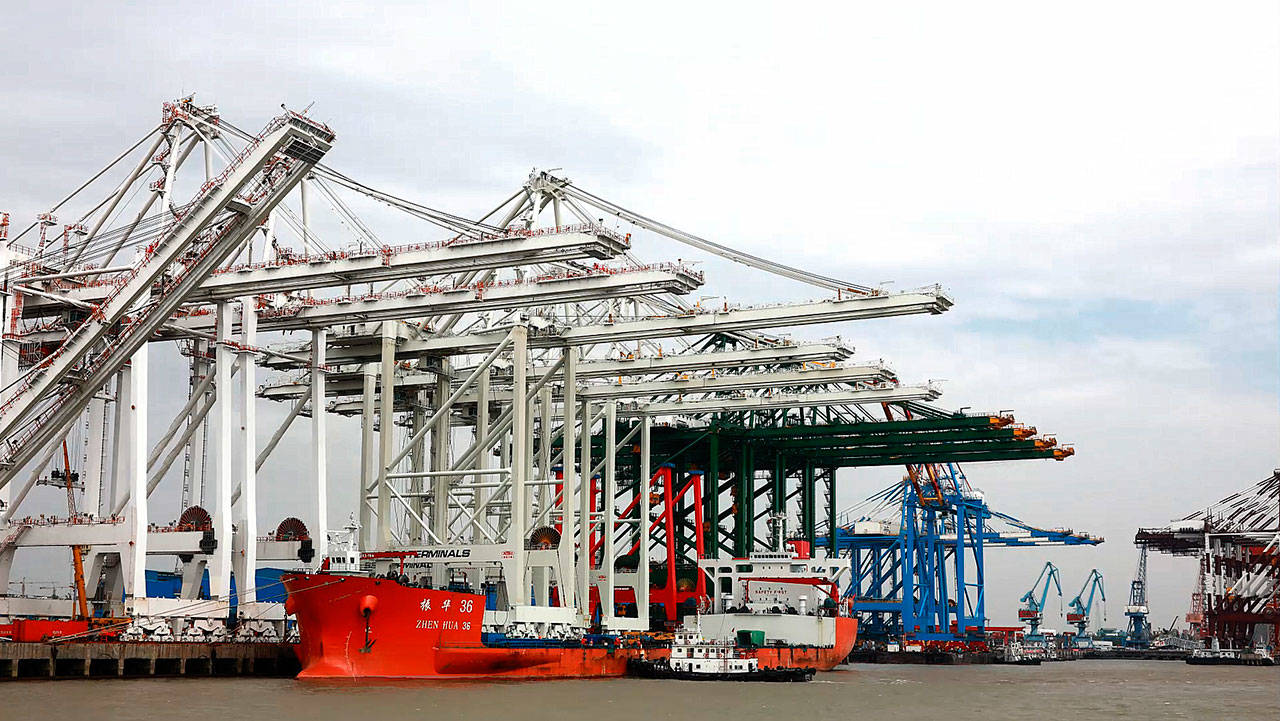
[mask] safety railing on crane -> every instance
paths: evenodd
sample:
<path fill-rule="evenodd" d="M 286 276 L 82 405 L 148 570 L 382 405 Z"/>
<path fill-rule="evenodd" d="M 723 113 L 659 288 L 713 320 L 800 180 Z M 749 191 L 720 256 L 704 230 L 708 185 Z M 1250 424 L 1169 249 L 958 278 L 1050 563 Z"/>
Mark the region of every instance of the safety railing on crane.
<path fill-rule="evenodd" d="M 511 230 L 506 233 L 464 237 L 432 242 L 388 246 L 374 250 L 353 250 L 306 254 L 287 253 L 266 261 L 239 264 L 216 270 L 212 275 L 219 275 L 370 257 L 381 257 L 384 265 L 391 265 L 393 258 L 399 255 L 509 239 L 540 237 L 560 234 L 581 233 L 606 237 L 629 247 L 630 235 L 616 232 L 601 225 L 583 223 L 536 230 Z M 121 288 L 129 282 L 131 277 L 122 273 L 106 277 L 98 276 L 87 280 L 53 279 L 45 282 L 45 289 L 52 291 L 63 290 L 67 291 L 90 288 Z M 93 271 L 99 269 L 95 265 L 86 263 L 60 269 L 61 273 Z M 39 257 L 26 261 L 25 275 L 38 273 Z M 252 204 L 256 199 L 248 196 L 245 200 Z M 187 210 L 183 208 L 176 214 L 184 214 Z M 37 255 L 35 251 L 28 249 L 31 256 Z"/>
<path fill-rule="evenodd" d="M 120 331 L 100 354 L 89 358 L 87 344 L 104 332 L 104 308 L 112 306 L 148 266 L 159 250 L 172 240 L 195 213 L 209 202 L 215 188 L 221 187 L 232 174 L 270 134 L 289 123 L 331 139 L 332 133 L 326 126 L 289 114 L 275 119 L 245 147 L 217 177 L 202 185 L 195 200 L 169 222 L 156 240 L 145 248 L 139 261 L 123 274 L 121 282 L 101 303 L 94 306 L 88 317 L 74 329 L 57 349 L 29 371 L 19 386 L 0 407 L 0 417 L 12 409 L 17 400 L 28 394 L 53 364 L 77 344 L 87 356 L 79 360 L 82 366 L 103 367 L 119 349 L 127 344 L 156 306 L 148 303 L 138 315 L 123 318 Z M 195 251 L 177 260 L 183 270 L 161 282 L 160 289 L 161 297 L 181 285 L 191 270 L 203 260 L 222 238 L 239 226 L 239 214 L 214 228 L 202 232 L 191 244 Z M 27 420 L 22 430 L 6 439 L 11 453 L 23 448 L 41 433 L 70 397 L 76 394 L 75 386 L 64 386 L 53 394 L 42 410 Z M 282 178 L 288 174 L 292 164 L 281 158 L 282 162 L 272 162 L 249 196 L 258 198 L 249 204 L 254 204 Z"/>
<path fill-rule="evenodd" d="M 629 246 L 629 234 L 625 235 L 596 224 L 581 224 L 528 231 L 514 230 L 499 234 L 485 234 L 461 237 L 439 241 L 389 246 L 373 249 L 360 249 L 307 254 L 287 254 L 267 261 L 239 264 L 215 271 L 216 275 L 354 259 L 382 257 L 384 265 L 389 265 L 392 258 L 399 255 L 495 241 L 523 238 L 541 237 L 560 234 L 581 233 L 606 237 Z"/>
<path fill-rule="evenodd" d="M 162 104 L 162 116 L 161 125 L 166 127 L 180 121 L 192 126 L 197 122 L 207 125 L 216 126 L 220 124 L 220 117 L 217 113 L 217 107 L 213 105 L 201 106 L 194 104 L 192 95 L 174 102 L 166 102 Z"/>
<path fill-rule="evenodd" d="M 354 295 L 346 295 L 324 298 L 299 298 L 287 306 L 262 312 L 259 319 L 276 319 L 293 317 L 310 307 L 326 307 L 354 303 L 463 292 L 474 292 L 478 297 L 491 290 L 503 288 L 528 287 L 549 282 L 575 279 L 613 276 L 656 271 L 688 276 L 702 283 L 703 274 L 682 263 L 656 263 L 643 265 L 612 267 L 596 265 L 580 270 L 562 270 L 518 280 L 486 281 L 462 285 L 419 285 L 406 290 Z"/>
<path fill-rule="evenodd" d="M 174 212 L 174 218 L 159 234 L 160 239 L 146 246 L 139 261 L 126 271 L 112 280 L 114 288 L 90 315 L 90 320 L 102 320 L 101 307 L 110 305 L 138 276 L 156 254 L 163 244 L 180 230 L 194 211 L 207 203 L 213 190 L 221 186 L 235 169 L 256 149 L 271 132 L 283 126 L 286 121 L 282 116 L 274 121 L 238 154 L 220 175 L 202 185 L 196 199 Z M 232 221 L 203 233 L 192 245 L 201 250 L 180 260 L 185 269 L 161 284 L 161 294 L 181 283 L 189 269 L 205 257 L 218 241 L 239 224 Z M 85 334 L 93 332 L 92 323 L 84 322 L 75 328 L 57 351 L 47 357 L 0 408 L 0 415 L 19 396 L 33 385 L 39 372 L 59 358 L 63 351 Z M 131 334 L 141 316 L 136 316 L 123 325 L 122 332 L 103 354 L 93 360 L 100 363 L 109 358 L 115 346 Z M 281 175 L 277 173 L 268 173 L 258 185 L 269 188 Z M 288 164 L 282 166 L 287 172 Z"/>

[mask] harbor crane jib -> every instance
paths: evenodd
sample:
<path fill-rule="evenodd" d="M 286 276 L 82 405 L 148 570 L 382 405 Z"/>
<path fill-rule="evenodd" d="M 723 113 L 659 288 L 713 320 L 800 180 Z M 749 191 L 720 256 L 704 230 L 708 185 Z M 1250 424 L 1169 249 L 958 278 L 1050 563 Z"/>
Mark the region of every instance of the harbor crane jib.
<path fill-rule="evenodd" d="M 1096 595 L 1103 603 L 1103 613 L 1105 619 L 1105 604 L 1106 600 L 1103 577 L 1100 571 L 1092 569 L 1080 591 L 1068 604 L 1067 622 L 1077 627 L 1076 646 L 1092 647 L 1092 639 L 1087 630 L 1091 615 L 1092 608 Z"/>
<path fill-rule="evenodd" d="M 1058 568 L 1051 562 L 1046 562 L 1039 576 L 1034 584 L 1020 600 L 1025 605 L 1019 611 L 1019 620 L 1030 625 L 1030 633 L 1026 635 L 1028 639 L 1041 638 L 1040 628 L 1043 620 L 1043 613 L 1051 582 L 1056 587 L 1057 593 L 1061 599 L 1062 593 Z M 1039 596 L 1037 600 L 1037 592 L 1039 588 Z"/>
<path fill-rule="evenodd" d="M 171 210 L 174 217 L 101 303 L 90 306 L 86 315 L 53 352 L 34 365 L 0 403 L 0 435 L 8 441 L 0 456 L 5 475 L 0 486 L 35 456 L 46 442 L 82 412 L 97 391 L 167 322 L 186 296 L 238 249 L 329 148 L 334 136 L 328 128 L 294 113 L 285 113 L 271 122 L 219 177 L 206 181 L 190 204 Z"/>

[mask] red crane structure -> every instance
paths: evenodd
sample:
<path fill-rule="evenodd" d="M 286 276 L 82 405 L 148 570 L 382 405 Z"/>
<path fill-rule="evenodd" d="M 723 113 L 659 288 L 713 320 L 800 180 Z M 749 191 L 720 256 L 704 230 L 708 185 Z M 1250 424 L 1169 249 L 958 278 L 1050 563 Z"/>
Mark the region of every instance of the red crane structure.
<path fill-rule="evenodd" d="M 1261 646 L 1280 647 L 1280 468 L 1267 478 L 1164 527 L 1139 529 L 1134 542 L 1158 552 L 1199 558 L 1199 576 L 1187 620 L 1205 641 L 1215 640 L 1224 648 L 1244 649 Z"/>

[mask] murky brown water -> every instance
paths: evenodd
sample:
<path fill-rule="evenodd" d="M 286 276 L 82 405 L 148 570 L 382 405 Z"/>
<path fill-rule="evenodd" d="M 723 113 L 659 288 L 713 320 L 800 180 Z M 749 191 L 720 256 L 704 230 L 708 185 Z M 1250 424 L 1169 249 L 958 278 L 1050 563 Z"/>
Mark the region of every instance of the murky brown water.
<path fill-rule="evenodd" d="M 614 721 L 697 718 L 754 721 L 937 719 L 944 721 L 1016 719 L 1280 719 L 1280 668 L 1192 667 L 1176 662 L 1081 661 L 1033 667 L 979 666 L 949 667 L 853 665 L 820 676 L 810 684 L 762 684 L 652 681 L 631 679 L 549 682 L 447 682 L 314 683 L 275 679 L 171 679 L 23 682 L 0 685 L 0 720 L 131 721 L 135 719 L 216 719 L 220 721 L 394 721 L 400 719 L 501 719 L 505 721 L 575 720 Z"/>

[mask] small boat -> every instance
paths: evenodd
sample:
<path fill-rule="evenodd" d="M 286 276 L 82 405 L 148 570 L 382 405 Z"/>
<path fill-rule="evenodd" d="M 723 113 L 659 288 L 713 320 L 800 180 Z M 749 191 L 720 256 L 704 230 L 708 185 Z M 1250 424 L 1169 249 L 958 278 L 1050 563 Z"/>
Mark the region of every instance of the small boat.
<path fill-rule="evenodd" d="M 812 680 L 816 672 L 814 667 L 761 667 L 755 649 L 728 642 L 705 640 L 699 630 L 683 630 L 675 633 L 668 657 L 662 659 L 632 658 L 627 661 L 627 674 L 644 678 L 708 681 L 802 682 Z"/>
<path fill-rule="evenodd" d="M 1002 662 L 1009 665 L 1031 665 L 1038 666 L 1042 664 L 1045 649 L 1041 646 L 1024 647 L 1021 642 L 1013 641 L 1006 646 Z"/>
<path fill-rule="evenodd" d="M 1020 657 L 1005 663 L 1013 665 L 1036 666 L 1040 666 L 1042 663 L 1042 659 L 1038 657 Z"/>
<path fill-rule="evenodd" d="M 1258 648 L 1251 651 L 1247 650 L 1212 648 L 1195 649 L 1184 661 L 1189 665 L 1231 665 L 1254 666 L 1273 666 L 1277 665 L 1275 658 L 1266 649 Z"/>

